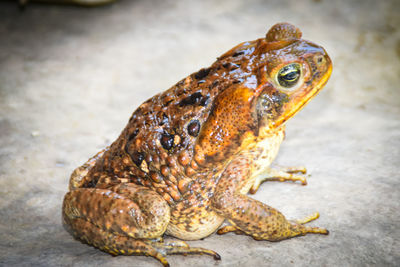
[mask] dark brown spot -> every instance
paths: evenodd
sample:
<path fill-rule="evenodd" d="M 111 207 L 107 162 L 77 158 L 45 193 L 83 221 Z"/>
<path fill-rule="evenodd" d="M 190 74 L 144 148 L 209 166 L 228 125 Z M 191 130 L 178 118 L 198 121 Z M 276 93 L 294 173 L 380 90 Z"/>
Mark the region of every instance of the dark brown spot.
<path fill-rule="evenodd" d="M 200 92 L 196 92 L 180 101 L 179 106 L 183 107 L 184 106 L 190 105 L 194 105 L 198 103 L 199 103 L 203 96 L 202 95 Z"/>
<path fill-rule="evenodd" d="M 235 52 L 232 56 L 232 57 L 236 57 L 244 54 L 244 51 L 239 51 Z"/>
<path fill-rule="evenodd" d="M 164 132 L 161 137 L 160 142 L 164 149 L 169 150 L 173 147 L 174 143 L 174 135 L 170 134 L 166 132 Z"/>
<path fill-rule="evenodd" d="M 208 103 L 209 97 L 210 99 L 209 94 L 208 94 L 202 98 L 200 102 L 200 106 L 206 106 Z"/>
<path fill-rule="evenodd" d="M 144 153 L 135 151 L 136 152 L 131 153 L 131 157 L 133 162 L 139 167 L 141 166 L 142 161 L 143 161 L 145 156 Z"/>
<path fill-rule="evenodd" d="M 194 75 L 197 80 L 200 80 L 204 78 L 209 74 L 210 70 L 210 68 L 204 68 L 200 70 Z"/>
<path fill-rule="evenodd" d="M 190 122 L 187 128 L 188 130 L 189 135 L 194 136 L 192 137 L 197 137 L 198 134 L 200 129 L 200 122 L 198 120 L 194 120 Z"/>
<path fill-rule="evenodd" d="M 90 188 L 94 188 L 96 186 L 97 182 L 98 181 L 93 179 L 88 182 L 86 187 Z"/>

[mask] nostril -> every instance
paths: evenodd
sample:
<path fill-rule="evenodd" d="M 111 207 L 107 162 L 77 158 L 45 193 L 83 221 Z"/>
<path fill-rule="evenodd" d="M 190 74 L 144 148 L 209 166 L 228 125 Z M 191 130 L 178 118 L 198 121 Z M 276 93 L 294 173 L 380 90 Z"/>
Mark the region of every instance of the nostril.
<path fill-rule="evenodd" d="M 318 55 L 316 59 L 317 64 L 319 64 L 323 63 L 324 59 L 322 55 Z"/>

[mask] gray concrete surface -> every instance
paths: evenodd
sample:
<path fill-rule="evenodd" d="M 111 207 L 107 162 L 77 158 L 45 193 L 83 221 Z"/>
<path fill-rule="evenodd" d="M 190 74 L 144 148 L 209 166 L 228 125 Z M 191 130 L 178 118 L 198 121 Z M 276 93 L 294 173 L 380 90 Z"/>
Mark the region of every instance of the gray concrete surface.
<path fill-rule="evenodd" d="M 260 37 L 276 22 L 289 21 L 300 27 L 305 37 L 324 46 L 334 61 L 334 72 L 324 91 L 288 123 L 287 138 L 282 147 L 277 162 L 282 165 L 306 165 L 310 173 L 309 186 L 272 182 L 263 185 L 255 197 L 279 209 L 289 218 L 300 218 L 316 211 L 320 212 L 321 218 L 311 224 L 326 227 L 332 232 L 329 236 L 311 235 L 275 243 L 254 240 L 248 237 L 231 234 L 211 237 L 189 244 L 217 250 L 223 261 L 217 262 L 207 256 L 168 256 L 171 266 L 400 266 L 400 191 L 400 61 L 400 1 L 282 1 L 152 1 L 139 0 L 134 1 L 119 1 L 113 5 L 90 9 L 69 6 L 29 5 L 25 12 L 20 13 L 13 2 L 0 2 L 0 266 L 160 266 L 156 260 L 146 257 L 114 257 L 74 240 L 62 227 L 60 215 L 62 198 L 67 189 L 68 178 L 73 169 L 116 138 L 137 106 L 155 93 L 166 89 L 188 74 L 212 63 L 217 56 L 240 42 Z"/>

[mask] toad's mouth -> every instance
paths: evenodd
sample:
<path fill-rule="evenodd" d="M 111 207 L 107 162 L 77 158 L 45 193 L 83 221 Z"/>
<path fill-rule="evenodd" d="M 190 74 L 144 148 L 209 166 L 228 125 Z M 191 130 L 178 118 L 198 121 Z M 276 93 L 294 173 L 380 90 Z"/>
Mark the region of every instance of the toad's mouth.
<path fill-rule="evenodd" d="M 323 75 L 317 84 L 313 86 L 312 90 L 309 91 L 296 97 L 297 99 L 289 103 L 287 107 L 284 107 L 284 111 L 279 118 L 272 123 L 273 128 L 277 128 L 283 124 L 289 119 L 302 109 L 307 103 L 319 93 L 326 84 L 328 81 L 331 75 L 332 71 L 332 64 L 329 64 L 328 68 Z"/>

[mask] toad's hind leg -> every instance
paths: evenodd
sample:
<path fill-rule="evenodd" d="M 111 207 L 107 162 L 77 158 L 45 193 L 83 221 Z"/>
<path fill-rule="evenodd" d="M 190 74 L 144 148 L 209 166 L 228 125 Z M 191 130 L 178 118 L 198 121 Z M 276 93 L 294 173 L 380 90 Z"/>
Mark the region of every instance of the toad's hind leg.
<path fill-rule="evenodd" d="M 266 168 L 266 169 L 260 176 L 256 177 L 256 178 L 253 185 L 252 186 L 249 191 L 250 194 L 255 194 L 259 188 L 259 187 L 263 182 L 268 181 L 278 181 L 282 182 L 287 181 L 294 181 L 292 182 L 300 181 L 302 185 L 307 185 L 307 181 L 305 176 L 296 174 L 297 173 L 306 174 L 306 171 L 307 172 L 305 167 L 280 167 L 276 169 L 272 168 Z"/>
<path fill-rule="evenodd" d="M 119 184 L 108 189 L 90 188 L 79 188 L 66 193 L 63 204 L 63 221 L 68 230 L 77 238 L 100 249 L 113 255 L 142 255 L 151 256 L 159 260 L 165 266 L 169 266 L 165 256 L 169 254 L 206 254 L 211 255 L 218 259 L 219 255 L 213 251 L 200 248 L 192 248 L 181 242 L 165 243 L 160 239 L 165 231 L 170 219 L 170 208 L 164 199 L 154 191 L 134 184 Z"/>
<path fill-rule="evenodd" d="M 170 266 L 165 255 L 180 254 L 186 255 L 189 254 L 205 254 L 213 256 L 217 260 L 221 259 L 219 255 L 214 251 L 196 247 L 189 247 L 184 241 L 163 242 L 162 239 L 136 239 L 126 236 L 108 232 L 100 228 L 85 220 L 79 218 L 74 220 L 74 227 L 78 228 L 74 232 L 74 236 L 79 239 L 102 250 L 115 256 L 118 255 L 126 255 L 124 256 L 137 255 L 150 256 L 155 258 L 163 264 L 163 266 Z"/>

